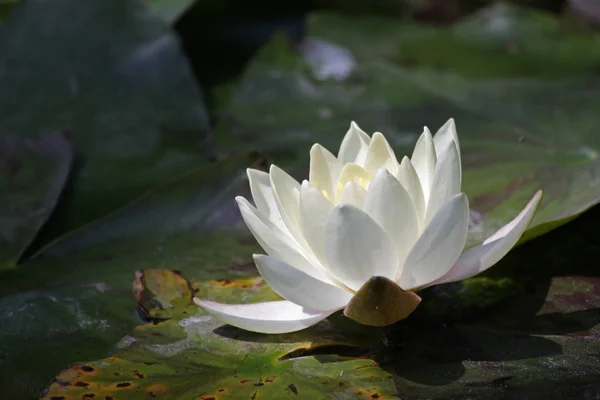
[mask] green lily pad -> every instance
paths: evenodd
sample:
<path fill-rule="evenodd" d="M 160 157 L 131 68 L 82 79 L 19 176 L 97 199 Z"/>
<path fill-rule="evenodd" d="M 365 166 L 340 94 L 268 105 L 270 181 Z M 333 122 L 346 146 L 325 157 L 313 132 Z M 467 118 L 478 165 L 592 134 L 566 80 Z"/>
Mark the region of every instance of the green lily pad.
<path fill-rule="evenodd" d="M 176 38 L 169 29 L 168 25 L 152 14 L 148 6 L 137 0 L 94 0 L 90 1 L 62 0 L 55 1 L 33 0 L 16 4 L 0 29 L 0 65 L 4 66 L 0 79 L 0 107 L 3 111 L 0 131 L 13 133 L 22 138 L 34 138 L 53 130 L 67 131 L 71 133 L 76 156 L 73 178 L 63 197 L 46 235 L 50 238 L 102 216 L 122 206 L 156 185 L 208 160 L 207 138 L 208 122 L 199 91 Z"/>
<path fill-rule="evenodd" d="M 0 141 L 0 185 L 2 189 L 2 196 L 0 200 L 0 229 L 3 233 L 0 237 L 0 269 L 14 267 L 53 211 L 68 177 L 73 157 L 71 145 L 64 135 L 59 132 L 43 136 L 38 139 L 20 140 L 10 136 L 4 136 Z"/>
<path fill-rule="evenodd" d="M 240 84 L 228 113 L 230 118 L 221 125 L 217 138 L 221 147 L 246 148 L 250 146 L 268 150 L 277 164 L 291 171 L 301 180 L 307 177 L 308 147 L 317 141 L 335 153 L 352 119 L 368 132 L 382 131 L 400 156 L 409 153 L 424 124 L 435 130 L 451 117 L 456 119 L 464 164 L 463 186 L 473 209 L 469 245 L 476 244 L 514 217 L 539 188 L 544 190 L 544 199 L 526 239 L 539 235 L 573 218 L 600 201 L 600 185 L 596 175 L 600 161 L 596 127 L 600 81 L 588 75 L 600 65 L 599 34 L 561 33 L 560 23 L 547 15 L 499 4 L 485 10 L 451 28 L 436 29 L 390 19 L 317 14 L 312 17 L 305 55 L 315 72 L 352 69 L 352 74 L 344 79 L 317 80 L 304 63 L 276 38 L 255 61 Z M 539 45 L 538 52 L 523 51 L 531 68 L 523 73 L 516 60 L 501 47 L 508 41 L 528 49 Z M 453 40 L 465 47 L 460 51 L 443 51 L 428 42 L 447 48 L 444 40 Z M 558 58 L 572 64 L 575 54 L 586 55 L 575 70 L 553 60 Z M 489 59 L 502 74 L 496 73 L 479 62 L 480 57 Z M 517 28 L 490 32 L 490 25 L 501 23 Z M 411 52 L 418 58 L 408 64 L 398 59 L 400 53 L 406 56 Z M 331 45 L 351 52 L 352 58 L 345 57 L 343 50 L 331 51 Z M 466 67 L 480 71 L 476 77 Z M 443 60 L 444 64 L 438 63 L 434 56 Z M 482 47 L 494 56 L 481 52 Z M 555 47 L 566 50 L 557 53 Z"/>
<path fill-rule="evenodd" d="M 516 249 L 504 262 L 515 278 L 530 275 L 532 286 L 504 304 L 477 316 L 445 324 L 416 315 L 385 330 L 370 329 L 358 336 L 335 322 L 335 318 L 303 331 L 284 335 L 254 334 L 221 324 L 190 303 L 188 291 L 177 299 L 163 283 L 167 270 L 156 271 L 148 276 L 162 281 L 149 284 L 158 288 L 153 297 L 163 299 L 159 311 L 170 305 L 178 311 L 162 321 L 140 325 L 131 334 L 124 337 L 111 356 L 97 361 L 76 364 L 58 375 L 43 399 L 110 398 L 136 399 L 154 395 L 174 399 L 284 398 L 364 399 L 408 398 L 422 399 L 523 397 L 537 399 L 555 398 L 568 399 L 593 398 L 599 389 L 597 360 L 600 349 L 600 275 L 589 258 L 599 256 L 592 221 L 580 220 Z M 193 287 L 203 287 L 199 296 L 228 302 L 276 300 L 277 296 L 260 280 L 189 283 Z M 587 255 L 567 264 L 563 258 L 575 250 Z"/>
<path fill-rule="evenodd" d="M 134 317 L 135 301 L 132 291 L 132 280 L 136 271 L 167 267 L 178 270 L 196 280 L 225 279 L 254 276 L 257 271 L 248 263 L 258 247 L 248 236 L 234 201 L 235 195 L 247 195 L 249 190 L 245 172 L 246 167 L 260 167 L 263 163 L 261 155 L 251 153 L 197 168 L 151 192 L 119 211 L 71 234 L 54 243 L 35 258 L 20 268 L 3 271 L 0 276 L 0 355 L 0 386 L 3 398 L 20 399 L 35 397 L 57 371 L 77 360 L 101 358 L 125 335 L 129 333 L 139 319 Z M 177 286 L 173 293 L 180 294 L 183 287 Z M 167 282 L 171 287 L 179 281 L 172 280 Z M 146 301 L 153 298 L 142 296 Z"/>

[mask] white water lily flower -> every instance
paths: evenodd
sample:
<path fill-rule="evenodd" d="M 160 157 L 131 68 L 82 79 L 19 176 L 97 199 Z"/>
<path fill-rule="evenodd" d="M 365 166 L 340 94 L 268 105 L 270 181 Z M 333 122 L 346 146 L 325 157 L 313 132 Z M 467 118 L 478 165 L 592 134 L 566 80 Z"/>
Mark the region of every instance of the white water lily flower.
<path fill-rule="evenodd" d="M 269 173 L 249 168 L 248 175 L 255 207 L 243 197 L 236 198 L 245 223 L 268 255 L 253 255 L 259 272 L 273 290 L 286 300 L 249 304 L 224 304 L 196 298 L 196 303 L 224 322 L 247 330 L 266 333 L 281 333 L 301 330 L 317 323 L 342 308 L 345 315 L 365 325 L 384 326 L 405 318 L 417 307 L 421 299 L 415 292 L 428 286 L 462 280 L 478 274 L 495 264 L 516 244 L 530 223 L 541 200 L 540 190 L 516 218 L 479 245 L 464 251 L 469 221 L 469 207 L 466 195 L 461 192 L 461 156 L 455 125 L 451 118 L 433 137 L 427 127 L 418 140 L 411 158 L 405 157 L 398 163 L 392 148 L 380 132 L 370 137 L 353 122 L 343 141 L 337 158 L 318 143 L 311 148 L 309 180 L 300 183 L 275 165 L 271 166 Z"/>

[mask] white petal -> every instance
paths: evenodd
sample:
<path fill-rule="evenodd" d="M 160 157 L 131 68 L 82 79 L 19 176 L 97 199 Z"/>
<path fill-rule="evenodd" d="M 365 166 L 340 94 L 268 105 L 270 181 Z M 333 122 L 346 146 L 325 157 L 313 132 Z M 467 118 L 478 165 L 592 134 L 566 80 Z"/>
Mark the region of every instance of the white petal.
<path fill-rule="evenodd" d="M 288 301 L 280 301 L 246 304 L 226 304 L 194 298 L 195 303 L 202 307 L 218 319 L 227 324 L 246 330 L 255 332 L 273 334 L 293 332 L 301 330 L 316 324 L 330 315 L 332 311 L 321 312 L 304 308 Z"/>
<path fill-rule="evenodd" d="M 258 210 L 267 216 L 271 222 L 278 226 L 281 230 L 288 231 L 283 221 L 275 200 L 271 186 L 269 174 L 263 171 L 248 168 L 247 171 L 248 178 L 252 196 Z"/>
<path fill-rule="evenodd" d="M 384 276 L 394 280 L 398 265 L 398 257 L 391 239 L 379 225 L 365 212 L 351 205 L 340 205 L 334 209 L 327 222 L 326 237 L 326 245 L 327 265 L 329 272 L 343 283 L 353 290 L 357 290 L 370 278 L 374 276 Z"/>
<path fill-rule="evenodd" d="M 375 176 L 369 187 L 365 203 L 364 209 L 384 230 L 390 237 L 395 246 L 398 253 L 398 270 L 404 262 L 410 250 L 416 241 L 419 235 L 419 221 L 410 196 L 398 180 L 385 169 L 380 169 Z M 395 280 L 399 277 L 397 275 L 391 280 Z"/>
<path fill-rule="evenodd" d="M 372 179 L 372 175 L 365 169 L 357 164 L 353 163 L 349 163 L 344 166 L 340 174 L 338 184 L 338 190 L 346 185 L 347 182 L 355 182 L 367 189 L 369 184 Z"/>
<path fill-rule="evenodd" d="M 353 121 L 341 144 L 338 156 L 338 158 L 343 164 L 352 163 L 356 163 L 362 166 L 364 163 L 368 149 L 369 144 L 371 139 L 366 133 L 359 128 L 357 124 Z"/>
<path fill-rule="evenodd" d="M 302 185 L 300 197 L 300 227 L 303 235 L 308 244 L 312 249 L 317 259 L 325 261 L 325 231 L 327 220 L 334 207 L 332 203 L 325 198 L 318 190 L 305 181 Z"/>
<path fill-rule="evenodd" d="M 465 251 L 461 255 L 454 266 L 441 278 L 432 284 L 447 283 L 466 279 L 481 273 L 495 264 L 505 256 L 517 243 L 531 222 L 540 203 L 542 196 L 542 192 L 538 191 L 523 210 L 510 222 L 485 241 L 482 245 L 476 246 Z"/>
<path fill-rule="evenodd" d="M 434 173 L 429 200 L 427 206 L 425 220 L 425 227 L 429 223 L 438 210 L 453 196 L 461 192 L 461 168 L 458 154 L 456 146 L 453 142 L 449 142 L 444 150 L 439 155 Z"/>
<path fill-rule="evenodd" d="M 300 185 L 297 181 L 279 167 L 271 165 L 269 173 L 275 200 L 281 215 L 282 219 L 289 231 L 299 244 L 308 248 L 305 240 L 301 234 L 299 226 L 299 207 Z"/>
<path fill-rule="evenodd" d="M 259 271 L 262 276 L 274 291 L 287 300 L 306 308 L 323 311 L 332 310 L 337 310 L 345 307 L 352 297 L 352 293 L 343 289 L 314 278 L 307 274 L 279 260 L 263 255 L 254 255 L 254 260 Z"/>
<path fill-rule="evenodd" d="M 310 275 L 325 281 L 330 281 L 322 267 L 311 260 L 303 248 L 291 236 L 280 229 L 254 207 L 244 197 L 237 197 L 236 200 L 243 218 L 249 229 L 259 244 L 265 251 L 270 256 L 281 260 L 301 270 Z"/>
<path fill-rule="evenodd" d="M 469 217 L 469 209 L 467 197 L 463 192 L 451 198 L 447 203 L 443 205 L 419 238 L 410 252 L 407 258 L 400 276 L 399 284 L 403 290 L 413 289 L 428 284 L 446 274 L 458 258 L 464 248 L 467 236 Z"/>
<path fill-rule="evenodd" d="M 419 138 L 415 146 L 411 159 L 411 161 L 420 180 L 423 192 L 426 205 L 429 200 L 430 192 L 437 159 L 435 149 L 433 142 L 432 136 L 428 128 L 424 126 L 424 132 Z"/>
<path fill-rule="evenodd" d="M 424 223 L 426 206 L 420 181 L 416 172 L 410 160 L 405 156 L 402 160 L 397 174 L 397 178 L 406 190 L 410 196 L 418 216 L 421 227 L 420 230 L 422 230 Z"/>
<path fill-rule="evenodd" d="M 338 204 L 348 204 L 353 205 L 361 209 L 364 207 L 365 200 L 367 193 L 367 191 L 357 183 L 353 182 L 347 182 L 344 187 L 340 195 L 338 200 Z"/>
<path fill-rule="evenodd" d="M 393 150 L 384 136 L 381 133 L 377 132 L 373 134 L 367 153 L 365 163 L 365 169 L 372 174 L 376 173 L 378 169 L 385 168 L 393 174 L 396 174 L 399 166 Z"/>
<path fill-rule="evenodd" d="M 438 155 L 446 148 L 448 143 L 452 142 L 455 144 L 458 155 L 459 164 L 461 164 L 460 146 L 456 128 L 454 119 L 451 118 L 437 131 L 433 138 L 436 152 Z M 462 178 L 462 169 L 461 172 L 461 180 Z"/>
<path fill-rule="evenodd" d="M 331 201 L 334 201 L 337 190 L 337 182 L 342 168 L 342 164 L 337 158 L 321 145 L 316 144 L 311 148 L 310 155 L 310 163 L 309 180 L 310 184 L 321 192 L 324 192 Z"/>

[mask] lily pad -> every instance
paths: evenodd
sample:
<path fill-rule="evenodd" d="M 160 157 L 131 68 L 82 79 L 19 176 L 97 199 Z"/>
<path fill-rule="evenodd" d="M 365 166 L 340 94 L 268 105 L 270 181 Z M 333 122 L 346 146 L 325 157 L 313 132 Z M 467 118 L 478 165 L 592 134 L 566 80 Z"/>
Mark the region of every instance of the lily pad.
<path fill-rule="evenodd" d="M 147 194 L 116 213 L 75 232 L 54 243 L 22 268 L 3 271 L 0 277 L 0 319 L 2 323 L 0 334 L 0 391 L 5 399 L 21 399 L 35 397 L 58 370 L 77 360 L 101 358 L 125 335 L 129 333 L 139 319 L 134 316 L 135 303 L 131 282 L 136 270 L 170 267 L 198 280 L 223 279 L 256 275 L 254 267 L 246 265 L 258 247 L 248 236 L 234 201 L 235 195 L 248 195 L 245 168 L 262 166 L 263 158 L 257 154 L 247 154 L 198 168 Z M 175 279 L 166 282 L 177 294 L 181 288 Z"/>
<path fill-rule="evenodd" d="M 238 88 L 229 112 L 229 119 L 220 126 L 218 142 L 223 147 L 255 147 L 268 150 L 277 164 L 292 171 L 300 179 L 307 177 L 308 147 L 316 141 L 335 152 L 352 119 L 366 131 L 383 131 L 399 155 L 409 154 L 424 124 L 435 130 L 449 118 L 456 118 L 464 164 L 463 187 L 469 198 L 473 212 L 469 244 L 477 243 L 511 219 L 538 189 L 544 189 L 544 200 L 526 239 L 548 231 L 578 215 L 600 200 L 598 141 L 596 134 L 599 80 L 589 75 L 600 65 L 599 35 L 562 32 L 560 23 L 548 15 L 504 4 L 484 10 L 451 28 L 432 28 L 392 19 L 317 14 L 312 17 L 309 32 L 312 37 L 305 45 L 306 63 L 275 39 L 252 64 Z M 320 72 L 308 73 L 315 41 L 345 47 L 357 62 L 352 74 L 344 80 L 316 80 Z M 515 67 L 520 62 L 502 47 L 508 42 L 521 46 L 531 68 L 526 71 Z M 569 64 L 575 56 L 573 51 L 585 55 L 577 70 L 554 61 L 558 58 Z M 462 51 L 442 51 L 431 44 L 448 47 L 440 37 L 462 45 Z M 323 54 L 319 65 L 341 63 L 336 52 Z M 490 59 L 501 73 L 496 73 L 483 65 L 478 69 L 480 58 Z M 496 18 L 504 24 L 499 31 L 489 32 Z M 409 63 L 401 60 L 412 52 L 416 58 Z M 563 48 L 565 52 L 554 52 L 554 47 Z M 538 46 L 538 52 L 525 51 Z M 491 54 L 483 56 L 482 48 Z"/>
<path fill-rule="evenodd" d="M 210 159 L 207 144 L 208 123 L 200 93 L 177 40 L 166 23 L 153 14 L 148 6 L 137 0 L 95 0 L 82 2 L 75 0 L 61 0 L 55 1 L 33 0 L 16 4 L 0 29 L 0 107 L 3 111 L 0 131 L 13 133 L 24 139 L 36 137 L 54 130 L 70 131 L 76 155 L 73 178 L 60 203 L 46 236 L 50 238 L 102 216 L 129 202 L 151 188 Z"/>
<path fill-rule="evenodd" d="M 67 180 L 73 159 L 71 144 L 63 134 L 57 132 L 36 139 L 20 140 L 7 135 L 0 139 L 0 184 L 2 188 L 0 224 L 2 233 L 0 238 L 0 269 L 14 267 L 53 211 L 60 195 Z"/>
<path fill-rule="evenodd" d="M 513 278 L 529 274 L 535 284 L 516 298 L 479 316 L 444 324 L 414 315 L 386 330 L 370 329 L 360 335 L 345 329 L 333 318 L 305 331 L 283 335 L 254 334 L 221 324 L 190 303 L 188 293 L 176 300 L 161 282 L 152 283 L 160 289 L 152 294 L 157 298 L 171 297 L 167 303 L 178 310 L 177 315 L 159 322 L 140 325 L 129 335 L 124 337 L 117 349 L 110 357 L 92 362 L 79 363 L 57 375 L 44 398 L 139 398 L 146 396 L 162 396 L 177 400 L 195 399 L 266 398 L 383 399 L 390 398 L 426 399 L 473 398 L 592 399 L 600 392 L 598 359 L 600 344 L 600 275 L 587 260 L 599 253 L 593 237 L 593 223 L 581 219 L 548 235 L 520 247 L 503 263 L 524 269 L 514 273 Z M 230 280 L 226 292 L 218 282 L 189 283 L 193 287 L 203 287 L 201 296 L 228 302 L 274 300 L 278 297 L 260 280 L 254 282 Z M 587 255 L 567 265 L 557 254 L 571 254 L 576 248 Z M 164 276 L 169 271 L 155 271 L 150 276 Z M 550 242 L 553 252 L 546 251 Z"/>

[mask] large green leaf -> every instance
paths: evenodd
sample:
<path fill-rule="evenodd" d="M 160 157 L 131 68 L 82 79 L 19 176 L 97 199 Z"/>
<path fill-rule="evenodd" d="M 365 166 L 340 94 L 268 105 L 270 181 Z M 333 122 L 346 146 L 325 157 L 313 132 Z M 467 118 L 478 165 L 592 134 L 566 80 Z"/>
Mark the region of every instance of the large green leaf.
<path fill-rule="evenodd" d="M 121 206 L 155 185 L 207 161 L 206 137 L 208 129 L 207 120 L 199 92 L 176 38 L 170 31 L 168 25 L 153 15 L 148 6 L 137 0 L 60 0 L 54 1 L 32 0 L 18 3 L 0 29 L 0 62 L 3 72 L 0 77 L 0 108 L 3 113 L 0 123 L 0 131 L 11 132 L 24 138 L 33 138 L 56 129 L 71 132 L 77 156 L 73 181 L 64 195 L 48 235 L 52 236 L 95 219 Z"/>
<path fill-rule="evenodd" d="M 0 392 L 5 399 L 21 399 L 33 397 L 46 385 L 56 371 L 77 360 L 103 357 L 121 337 L 130 332 L 136 320 L 132 313 L 135 303 L 131 294 L 131 284 L 135 271 L 155 267 L 167 267 L 177 269 L 198 280 L 205 279 L 231 278 L 255 274 L 254 266 L 247 266 L 251 254 L 257 251 L 257 245 L 248 239 L 246 230 L 238 230 L 240 219 L 234 200 L 236 194 L 248 195 L 245 168 L 260 165 L 261 158 L 256 154 L 249 154 L 196 169 L 147 194 L 121 210 L 78 231 L 55 243 L 42 254 L 21 268 L 5 271 L 0 276 L 0 355 Z"/>
<path fill-rule="evenodd" d="M 277 398 L 323 399 L 388 398 L 427 399 L 478 398 L 592 399 L 600 392 L 598 358 L 600 348 L 600 275 L 588 257 L 598 257 L 593 222 L 580 220 L 521 247 L 504 261 L 503 277 L 521 283 L 510 300 L 475 317 L 458 319 L 449 324 L 442 324 L 435 313 L 441 302 L 453 302 L 450 298 L 439 297 L 432 291 L 425 296 L 424 312 L 385 330 L 371 329 L 358 333 L 349 329 L 341 315 L 305 331 L 284 335 L 253 334 L 221 324 L 191 304 L 193 292 L 198 296 L 229 302 L 272 300 L 278 298 L 260 279 L 190 284 L 180 275 L 167 270 L 146 270 L 136 281 L 139 305 L 161 316 L 152 323 L 141 325 L 123 339 L 109 358 L 76 364 L 58 375 L 44 399 L 104 398 L 139 399 L 154 395 L 176 400 L 198 399 Z M 575 250 L 586 256 L 565 261 Z M 486 302 L 486 293 L 480 293 L 472 298 Z M 464 289 L 454 297 L 466 296 Z M 600 210 L 593 210 L 597 218 Z"/>
<path fill-rule="evenodd" d="M 0 270 L 14 267 L 52 212 L 67 180 L 73 158 L 73 153 L 70 143 L 64 135 L 59 132 L 43 136 L 36 140 L 20 140 L 9 135 L 0 138 L 0 186 L 2 190 L 0 194 L 0 229 L 3 233 L 0 237 Z"/>
<path fill-rule="evenodd" d="M 227 122 L 221 126 L 222 132 L 232 132 L 235 136 L 219 134 L 223 146 L 257 147 L 270 150 L 276 163 L 295 171 L 298 179 L 307 177 L 307 148 L 318 141 L 335 153 L 352 119 L 368 132 L 381 131 L 389 138 L 399 155 L 408 154 L 424 124 L 435 130 L 452 116 L 456 120 L 463 153 L 464 187 L 473 208 L 470 244 L 479 241 L 508 221 L 522 208 L 537 189 L 545 190 L 544 200 L 527 237 L 532 237 L 568 221 L 600 200 L 600 181 L 596 178 L 600 162 L 596 127 L 598 119 L 600 81 L 590 76 L 600 64 L 599 36 L 563 32 L 559 22 L 546 15 L 502 5 L 484 10 L 450 29 L 429 28 L 390 19 L 356 18 L 326 14 L 314 15 L 310 26 L 313 39 L 308 42 L 306 53 L 316 66 L 313 71 L 342 70 L 344 64 L 352 63 L 342 49 L 350 50 L 356 63 L 353 74 L 345 80 L 318 81 L 277 37 L 251 67 L 239 87 Z M 320 39 L 343 48 L 336 51 L 324 47 Z M 517 53 L 506 50 L 507 44 L 517 49 Z M 531 75 L 545 79 L 524 78 Z"/>

